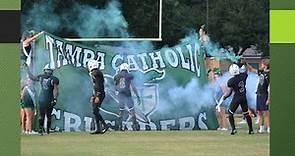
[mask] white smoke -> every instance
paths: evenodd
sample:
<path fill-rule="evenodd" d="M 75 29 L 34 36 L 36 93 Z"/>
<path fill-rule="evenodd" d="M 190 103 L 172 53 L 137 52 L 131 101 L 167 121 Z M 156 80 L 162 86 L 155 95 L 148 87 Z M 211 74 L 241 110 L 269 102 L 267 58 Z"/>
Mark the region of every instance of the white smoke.
<path fill-rule="evenodd" d="M 76 15 L 76 18 L 72 21 L 67 21 L 68 27 L 76 31 L 80 37 L 130 37 L 128 30 L 128 24 L 123 15 L 122 16 L 121 5 L 117 0 L 112 0 L 107 4 L 105 8 L 101 9 L 96 8 L 88 5 L 83 5 L 75 3 L 70 10 L 73 12 L 68 12 L 62 16 L 66 18 L 70 16 Z"/>
<path fill-rule="evenodd" d="M 188 83 L 184 86 L 180 86 L 175 83 L 174 84 L 170 82 L 168 83 L 163 83 L 168 85 L 165 89 L 169 98 L 165 97 L 165 96 L 160 99 L 160 104 L 158 109 L 156 109 L 160 112 L 170 112 L 175 108 L 182 108 L 178 106 L 175 105 L 182 105 L 186 108 L 188 108 L 184 110 L 189 111 L 193 114 L 198 113 L 201 108 L 204 107 L 211 107 L 215 104 L 213 98 L 213 89 L 208 85 L 202 85 L 198 79 L 194 78 L 192 78 L 189 83 Z M 169 101 L 166 100 L 169 99 Z"/>
<path fill-rule="evenodd" d="M 121 5 L 118 0 L 113 0 L 109 1 L 103 9 L 98 9 L 92 6 L 80 4 L 74 1 L 68 6 L 71 7 L 64 10 L 60 10 L 56 11 L 56 5 L 54 0 L 42 0 L 39 2 L 34 4 L 31 9 L 22 14 L 22 30 L 28 30 L 33 29 L 39 31 L 46 31 L 55 34 L 56 32 L 60 32 L 60 28 L 65 28 L 75 32 L 72 32 L 80 37 L 129 37 L 128 28 L 128 24 L 123 15 L 122 16 Z"/>
<path fill-rule="evenodd" d="M 22 26 L 24 30 L 28 29 L 43 30 L 52 33 L 58 32 L 61 27 L 65 27 L 71 29 L 80 37 L 134 37 L 129 32 L 128 27 L 128 23 L 122 14 L 121 5 L 118 0 L 111 0 L 102 10 L 88 5 L 83 5 L 75 3 L 73 4 L 71 9 L 67 9 L 68 11 L 58 15 L 54 11 L 54 5 L 53 0 L 48 1 L 41 1 L 41 3 L 34 5 L 32 9 L 27 14 L 23 16 L 23 21 Z M 198 112 L 201 107 L 211 107 L 216 104 L 213 97 L 214 93 L 214 88 L 211 84 L 201 85 L 198 79 L 193 78 L 184 86 L 180 86 L 172 79 L 163 83 L 161 92 L 165 92 L 167 95 L 161 95 L 160 103 L 158 107 L 157 111 L 162 112 L 170 112 L 175 109 L 180 107 L 176 105 L 182 105 L 190 109 L 183 109 L 186 110 L 191 110 L 192 114 Z M 122 54 L 137 53 L 151 51 L 154 49 L 152 42 L 121 42 L 119 47 L 126 50 L 117 50 L 117 52 Z M 205 48 L 207 53 L 212 56 L 214 56 L 221 60 L 224 59 L 228 59 L 235 61 L 236 57 L 233 53 L 229 53 L 214 42 L 210 42 Z M 257 77 L 250 73 L 247 82 L 247 94 L 249 104 L 253 107 L 255 103 L 255 91 L 257 84 Z M 184 42 L 194 42 L 200 46 L 197 34 L 194 32 L 189 34 L 186 38 L 182 39 L 180 44 Z M 78 82 L 83 83 L 88 83 L 84 86 L 90 86 L 88 78 L 83 78 Z M 228 79 L 229 74 L 224 74 L 224 76 L 219 80 L 225 83 Z M 146 79 L 139 76 L 136 81 Z M 81 93 L 81 96 L 89 96 L 87 92 L 87 95 Z M 70 98 L 64 100 L 71 100 Z"/>
<path fill-rule="evenodd" d="M 32 8 L 25 13 L 22 13 L 21 19 L 22 25 L 21 24 L 22 31 L 30 30 L 33 29 L 39 31 L 45 30 L 46 31 L 52 33 L 56 32 L 61 27 L 62 23 L 62 19 L 59 15 L 54 12 L 54 1 L 52 0 L 47 1 L 43 0 L 38 3 L 35 3 Z"/>
<path fill-rule="evenodd" d="M 191 113 L 196 113 L 203 107 L 209 108 L 216 106 L 216 101 L 214 100 L 219 100 L 220 96 L 215 98 L 216 93 L 221 85 L 227 86 L 227 81 L 232 77 L 227 71 L 217 80 L 210 83 L 204 84 L 206 85 L 201 85 L 198 79 L 192 77 L 191 81 L 184 86 L 178 86 L 175 81 L 171 80 L 167 81 L 162 89 L 162 90 L 166 90 L 167 94 L 162 96 L 158 105 L 157 110 L 159 113 L 176 112 L 175 108 L 180 108 L 179 105 L 183 105 L 184 108 L 190 108 L 184 110 L 190 110 Z M 246 82 L 247 98 L 248 104 L 250 108 L 256 110 L 256 91 L 259 78 L 257 74 L 248 71 L 248 77 Z M 228 108 L 233 95 L 233 93 L 228 99 L 224 101 L 224 107 Z"/>
<path fill-rule="evenodd" d="M 246 81 L 246 94 L 249 107 L 255 110 L 256 110 L 256 92 L 257 86 L 259 79 L 258 75 L 252 72 L 248 72 L 248 77 Z M 218 80 L 211 84 L 208 84 L 214 87 L 217 87 L 221 85 L 227 86 L 227 82 L 232 76 L 227 72 L 220 77 L 219 78 Z M 226 107 L 229 107 L 229 103 L 230 103 L 232 97 L 229 98 L 229 99 L 224 102 Z"/>

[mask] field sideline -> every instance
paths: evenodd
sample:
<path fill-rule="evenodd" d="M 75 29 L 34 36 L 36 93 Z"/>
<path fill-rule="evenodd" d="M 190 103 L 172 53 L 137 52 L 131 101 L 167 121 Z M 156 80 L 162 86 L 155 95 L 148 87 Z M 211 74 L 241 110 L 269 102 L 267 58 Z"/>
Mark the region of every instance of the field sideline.
<path fill-rule="evenodd" d="M 55 133 L 48 135 L 41 136 L 37 135 L 30 136 L 24 135 L 21 136 L 21 155 L 24 156 L 217 156 L 269 156 L 269 134 L 260 134 L 248 135 L 246 130 L 238 130 L 238 134 L 234 136 L 230 136 L 228 131 L 160 131 L 118 132 L 112 131 L 102 135 L 91 135 L 87 133 Z"/>

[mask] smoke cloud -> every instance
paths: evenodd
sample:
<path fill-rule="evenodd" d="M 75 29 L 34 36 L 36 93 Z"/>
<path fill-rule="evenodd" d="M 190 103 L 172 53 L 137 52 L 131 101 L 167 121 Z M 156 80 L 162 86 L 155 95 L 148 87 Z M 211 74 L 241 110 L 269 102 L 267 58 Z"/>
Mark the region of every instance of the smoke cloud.
<path fill-rule="evenodd" d="M 249 107 L 255 110 L 256 110 L 256 91 L 259 79 L 259 76 L 256 74 L 252 72 L 248 72 L 248 77 L 246 81 L 246 85 L 247 99 Z M 208 87 L 214 90 L 218 90 L 218 87 L 222 85 L 225 86 L 227 86 L 227 82 L 232 76 L 227 72 L 226 72 L 217 80 L 212 83 L 207 84 L 211 87 Z M 228 107 L 229 107 L 230 102 L 232 98 L 232 95 L 231 97 L 227 99 L 224 103 L 225 106 Z M 219 96 L 218 98 L 220 98 Z"/>
<path fill-rule="evenodd" d="M 159 105 L 156 110 L 160 113 L 178 112 L 182 111 L 178 109 L 182 107 L 187 113 L 189 109 L 190 113 L 194 114 L 198 113 L 201 108 L 204 107 L 212 107 L 215 105 L 213 97 L 213 91 L 212 86 L 207 85 L 203 86 L 198 79 L 194 78 L 192 78 L 189 83 L 188 83 L 184 86 L 180 86 L 173 80 L 169 80 L 164 83 L 160 91 L 160 92 L 165 93 L 166 93 L 160 100 Z M 178 106 L 181 105 L 181 107 Z"/>
<path fill-rule="evenodd" d="M 22 30 L 33 29 L 41 31 L 43 30 L 54 34 L 54 33 L 59 31 L 62 26 L 70 29 L 76 34 L 81 37 L 133 37 L 128 30 L 128 23 L 122 14 L 121 5 L 118 0 L 109 1 L 105 8 L 101 9 L 98 9 L 91 6 L 74 3 L 70 9 L 68 9 L 60 14 L 55 13 L 53 0 L 43 1 L 38 4 L 34 5 L 32 9 L 27 14 L 23 15 L 22 22 Z M 226 72 L 217 83 L 204 85 L 196 78 L 192 78 L 184 87 L 177 84 L 175 79 L 171 77 L 162 84 L 160 92 L 165 93 L 160 100 L 157 110 L 158 112 L 165 113 L 173 111 L 178 112 L 181 117 L 181 110 L 175 110 L 179 108 L 175 105 L 182 105 L 189 108 L 184 110 L 190 110 L 194 113 L 198 112 L 203 107 L 212 107 L 216 104 L 213 97 L 214 93 L 214 90 L 217 84 L 225 83 L 231 77 Z M 152 42 L 121 42 L 116 52 L 124 54 L 145 52 L 155 50 Z M 221 60 L 228 59 L 235 63 L 238 58 L 234 53 L 220 47 L 217 43 L 210 42 L 202 46 L 207 54 Z M 254 108 L 256 95 L 255 94 L 258 78 L 255 74 L 250 73 L 247 82 L 247 89 L 248 103 Z M 186 42 L 194 42 L 200 47 L 203 45 L 199 42 L 197 33 L 191 32 L 185 38 L 180 41 L 180 45 Z M 85 77 L 77 80 L 78 76 L 73 76 L 79 83 L 84 84 L 78 86 L 86 86 L 91 88 L 90 79 Z M 88 93 L 76 95 L 78 96 L 89 97 L 89 88 L 87 92 Z M 142 76 L 136 77 L 136 81 L 147 80 Z M 57 76 L 63 77 L 62 72 L 58 72 Z M 64 99 L 65 100 L 75 102 L 70 98 Z M 97 45 L 107 49 L 111 47 Z M 80 104 L 74 104 L 78 106 Z"/>
<path fill-rule="evenodd" d="M 72 31 L 80 37 L 129 37 L 128 28 L 128 24 L 122 14 L 121 10 L 121 6 L 118 0 L 113 0 L 108 3 L 103 9 L 98 9 L 92 6 L 80 4 L 74 1 L 70 5 L 69 3 L 69 8 L 65 8 L 64 10 L 57 10 L 56 5 L 54 0 L 43 0 L 38 3 L 35 3 L 31 9 L 25 13 L 22 14 L 22 31 L 26 30 L 33 29 L 40 31 L 44 30 L 50 33 L 60 32 L 61 28 L 66 28 Z"/>
<path fill-rule="evenodd" d="M 203 49 L 207 55 L 211 56 L 219 60 L 225 60 L 227 59 L 232 61 L 233 62 L 237 62 L 240 58 L 240 56 L 236 56 L 236 54 L 232 51 L 225 49 L 219 46 L 219 44 L 214 42 L 214 41 L 209 40 L 208 42 L 201 44 L 200 40 L 199 42 L 199 37 L 197 33 L 195 31 L 191 31 L 186 37 L 180 40 L 181 43 L 191 42 L 198 43 L 196 44 L 200 47 L 203 47 Z"/>
<path fill-rule="evenodd" d="M 48 32 L 53 33 L 60 29 L 60 28 L 62 24 L 62 19 L 59 15 L 54 12 L 54 1 L 52 0 L 47 1 L 43 0 L 44 1 L 40 1 L 40 3 L 35 3 L 31 9 L 24 13 L 22 13 L 21 20 L 21 24 L 22 31 L 30 30 L 33 29 L 38 31 L 42 31 L 43 30 Z"/>
<path fill-rule="evenodd" d="M 113 0 L 108 3 L 104 9 L 98 9 L 88 5 L 83 5 L 75 3 L 71 11 L 63 15 L 64 19 L 71 16 L 76 15 L 76 19 L 72 21 L 68 21 L 67 25 L 76 32 L 77 32 L 78 36 L 83 37 L 130 37 L 128 30 L 128 24 L 123 15 L 122 16 L 121 5 L 117 0 Z"/>

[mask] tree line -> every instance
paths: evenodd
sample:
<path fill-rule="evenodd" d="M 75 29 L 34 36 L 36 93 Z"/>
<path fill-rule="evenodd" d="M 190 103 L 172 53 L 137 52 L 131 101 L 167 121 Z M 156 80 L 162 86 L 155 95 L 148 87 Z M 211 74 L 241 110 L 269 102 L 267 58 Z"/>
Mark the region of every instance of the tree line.
<path fill-rule="evenodd" d="M 264 55 L 269 55 L 269 0 L 163 0 L 162 17 L 162 42 L 155 42 L 155 47 L 161 47 L 165 45 L 171 46 L 175 44 L 188 33 L 195 30 L 197 33 L 202 24 L 207 24 L 206 28 L 211 40 L 220 44 L 220 46 L 224 47 L 229 45 L 233 47 L 236 52 L 243 51 L 251 45 L 256 45 L 258 50 L 262 51 Z M 119 0 L 123 14 L 129 26 L 129 31 L 133 36 L 140 37 L 158 37 L 159 14 L 159 0 Z M 100 9 L 105 7 L 109 0 L 64 0 L 62 1 L 54 0 L 54 9 L 57 14 L 63 10 L 70 8 L 72 2 L 77 2 L 86 5 L 90 5 Z M 22 0 L 22 14 L 24 14 L 34 6 L 42 1 L 50 1 L 48 0 Z M 66 27 L 55 32 L 51 32 L 58 36 L 75 36 L 74 32 L 66 31 Z"/>

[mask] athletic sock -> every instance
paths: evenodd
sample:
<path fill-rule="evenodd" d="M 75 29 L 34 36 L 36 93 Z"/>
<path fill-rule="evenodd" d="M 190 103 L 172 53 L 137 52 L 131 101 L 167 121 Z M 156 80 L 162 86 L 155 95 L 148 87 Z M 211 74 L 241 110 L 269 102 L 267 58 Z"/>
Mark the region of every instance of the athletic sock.
<path fill-rule="evenodd" d="M 246 115 L 246 119 L 249 129 L 249 131 L 253 131 L 252 122 L 252 120 L 249 114 Z"/>
<path fill-rule="evenodd" d="M 101 132 L 101 126 L 100 121 L 96 121 L 96 125 L 97 127 L 96 131 L 99 132 Z"/>
<path fill-rule="evenodd" d="M 40 119 L 39 120 L 39 133 L 43 133 L 44 120 Z"/>
<path fill-rule="evenodd" d="M 123 122 L 122 124 L 123 117 L 118 117 L 118 122 L 119 130 L 123 130 Z"/>
<path fill-rule="evenodd" d="M 94 114 L 95 118 L 96 125 L 97 127 L 96 131 L 101 131 L 100 126 L 100 119 L 98 114 Z"/>
<path fill-rule="evenodd" d="M 135 116 L 133 116 L 132 119 L 133 125 L 132 126 L 133 130 L 138 131 L 140 130 L 140 128 Z"/>
<path fill-rule="evenodd" d="M 259 127 L 259 131 L 262 132 L 264 132 L 264 126 L 263 125 Z"/>
<path fill-rule="evenodd" d="M 132 120 L 133 124 L 137 124 L 136 117 L 132 117 Z"/>
<path fill-rule="evenodd" d="M 234 116 L 230 114 L 229 117 L 229 121 L 233 131 L 234 130 L 236 129 L 235 126 Z"/>
<path fill-rule="evenodd" d="M 99 112 L 97 116 L 97 117 L 99 121 L 102 121 L 100 122 L 104 125 L 106 125 L 106 124 L 103 118 Z"/>
<path fill-rule="evenodd" d="M 47 123 L 47 128 L 46 131 L 48 135 L 50 132 L 51 125 L 51 121 L 48 120 Z"/>

